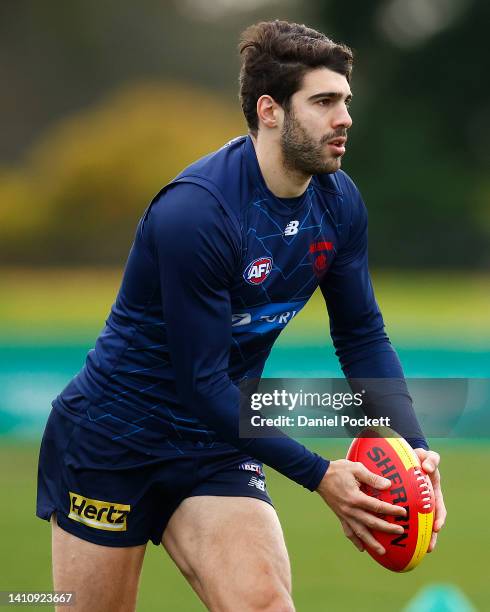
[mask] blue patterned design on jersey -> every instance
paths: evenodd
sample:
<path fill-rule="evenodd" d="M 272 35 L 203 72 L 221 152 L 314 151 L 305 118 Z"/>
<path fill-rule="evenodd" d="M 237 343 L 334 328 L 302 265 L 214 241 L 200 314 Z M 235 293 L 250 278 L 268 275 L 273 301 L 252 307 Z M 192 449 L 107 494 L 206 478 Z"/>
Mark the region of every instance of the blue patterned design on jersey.
<path fill-rule="evenodd" d="M 286 325 L 305 304 L 336 256 L 340 241 L 338 210 L 342 195 L 333 180 L 324 186 L 314 179 L 301 199 L 291 208 L 268 191 L 261 176 L 250 139 L 239 138 L 229 145 L 193 164 L 155 198 L 139 223 L 119 293 L 106 325 L 84 367 L 72 383 L 90 402 L 90 408 L 84 415 L 84 425 L 112 438 L 152 449 L 163 439 L 211 442 L 217 437 L 213 429 L 184 405 L 179 381 L 183 360 L 192 359 L 193 385 L 206 385 L 206 381 L 225 371 L 233 383 L 260 376 L 274 342 Z M 333 245 L 333 251 L 323 254 L 325 267 L 319 275 L 311 245 L 323 241 Z M 220 287 L 228 286 L 228 306 L 223 300 L 219 289 L 213 287 L 216 278 Z M 228 355 L 219 350 L 221 336 L 231 343 Z M 180 339 L 173 347 L 167 318 Z M 187 228 L 194 225 L 197 233 L 187 236 Z M 214 349 L 217 361 L 208 357 Z M 222 308 L 223 316 L 214 316 Z"/>

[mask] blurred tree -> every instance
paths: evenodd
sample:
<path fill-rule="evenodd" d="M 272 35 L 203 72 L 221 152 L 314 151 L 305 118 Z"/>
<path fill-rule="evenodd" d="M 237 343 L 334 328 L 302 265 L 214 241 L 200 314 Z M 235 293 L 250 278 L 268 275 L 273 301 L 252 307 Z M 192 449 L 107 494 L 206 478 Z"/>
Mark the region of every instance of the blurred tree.
<path fill-rule="evenodd" d="M 188 164 L 246 130 L 237 108 L 234 112 L 217 97 L 192 87 L 173 84 L 144 83 L 125 88 L 105 99 L 96 107 L 70 117 L 53 126 L 31 151 L 26 166 L 21 170 L 4 170 L 0 174 L 0 261 L 7 263 L 40 264 L 121 264 L 125 257 L 139 217 L 154 194 Z"/>
<path fill-rule="evenodd" d="M 141 79 L 186 81 L 219 91 L 231 104 L 236 102 L 238 60 L 235 52 L 239 32 L 253 21 L 280 16 L 287 19 L 301 19 L 300 0 L 255 0 L 240 4 L 240 10 L 230 10 L 232 2 L 215 2 L 192 0 L 74 0 L 65 3 L 54 0 L 4 0 L 0 4 L 0 79 L 2 83 L 0 102 L 0 160 L 4 162 L 21 159 L 24 149 L 38 138 L 47 125 L 62 116 L 80 110 L 128 82 Z M 207 20 L 205 8 L 206 4 L 214 6 Z M 203 5 L 199 11 L 196 4 Z"/>
<path fill-rule="evenodd" d="M 65 3 L 31 0 L 0 2 L 0 76 L 3 86 L 0 102 L 0 155 L 5 161 L 0 173 L 0 261 L 15 263 L 78 262 L 118 263 L 123 259 L 145 199 L 184 165 L 244 130 L 236 100 L 237 55 L 234 51 L 240 30 L 253 21 L 275 17 L 305 22 L 352 46 L 356 53 L 352 136 L 344 166 L 361 188 L 371 213 L 371 263 L 382 266 L 475 268 L 490 265 L 490 183 L 488 161 L 490 83 L 484 78 L 488 61 L 486 29 L 490 16 L 490 3 L 483 0 L 351 0 L 347 4 L 326 0 L 300 4 L 299 0 L 253 0 L 249 5 L 219 0 L 210 12 L 207 0 L 143 0 L 139 2 L 78 0 Z M 188 81 L 218 94 L 212 98 L 200 90 L 161 85 L 127 86 L 122 93 L 110 95 L 124 84 L 146 77 L 159 80 L 163 77 L 176 82 Z M 17 167 L 6 167 L 16 159 L 22 160 Z M 109 226 L 112 240 L 104 241 Z"/>
<path fill-rule="evenodd" d="M 490 4 L 484 1 L 458 0 L 415 0 L 408 2 L 397 0 L 352 0 L 347 4 L 329 2 L 317 4 L 318 16 L 326 32 L 351 46 L 357 55 L 352 87 L 357 94 L 353 108 L 352 144 L 343 164 L 362 189 L 370 211 L 371 227 L 371 260 L 377 264 L 418 267 L 486 267 L 490 265 L 490 183 L 488 178 L 490 126 L 490 83 L 483 78 L 488 62 L 487 28 L 490 21 Z"/>

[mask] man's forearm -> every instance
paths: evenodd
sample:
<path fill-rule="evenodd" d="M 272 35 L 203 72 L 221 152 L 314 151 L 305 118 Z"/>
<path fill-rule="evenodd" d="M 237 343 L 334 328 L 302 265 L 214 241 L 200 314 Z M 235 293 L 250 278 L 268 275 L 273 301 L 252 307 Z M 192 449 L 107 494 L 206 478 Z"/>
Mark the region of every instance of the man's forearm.
<path fill-rule="evenodd" d="M 184 392 L 183 401 L 189 411 L 201 421 L 213 429 L 222 439 L 243 452 L 273 468 L 292 480 L 312 491 L 316 490 L 328 467 L 329 461 L 311 451 L 295 440 L 285 435 L 281 430 L 277 429 L 277 437 L 257 438 L 242 438 L 239 431 L 240 403 L 243 399 L 238 388 L 229 379 L 227 383 L 212 385 L 221 389 L 218 393 L 211 395 L 203 391 L 198 391 L 187 388 Z"/>
<path fill-rule="evenodd" d="M 357 359 L 352 354 L 350 360 L 344 361 L 343 370 L 350 384 L 354 391 L 365 390 L 363 408 L 366 414 L 373 417 L 389 416 L 391 427 L 406 439 L 413 448 L 420 448 L 429 449 L 414 410 L 412 399 L 408 390 L 401 364 L 397 355 L 387 338 L 384 343 L 380 343 L 370 351 L 364 351 Z"/>

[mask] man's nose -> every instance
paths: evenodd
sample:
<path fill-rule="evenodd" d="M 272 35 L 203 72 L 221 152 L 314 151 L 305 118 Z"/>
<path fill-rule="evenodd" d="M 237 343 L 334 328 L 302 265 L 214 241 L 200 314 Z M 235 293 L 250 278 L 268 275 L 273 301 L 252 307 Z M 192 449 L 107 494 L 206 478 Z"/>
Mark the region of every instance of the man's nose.
<path fill-rule="evenodd" d="M 351 127 L 352 123 L 352 119 L 345 104 L 342 104 L 333 118 L 333 123 L 332 127 L 335 128 L 343 127 L 347 129 Z"/>

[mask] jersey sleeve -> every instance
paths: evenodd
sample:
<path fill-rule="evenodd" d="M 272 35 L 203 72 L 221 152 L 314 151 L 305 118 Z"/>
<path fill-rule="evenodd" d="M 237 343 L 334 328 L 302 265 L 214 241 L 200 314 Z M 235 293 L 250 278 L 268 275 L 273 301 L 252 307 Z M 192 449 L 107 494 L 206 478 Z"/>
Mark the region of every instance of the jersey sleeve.
<path fill-rule="evenodd" d="M 368 220 L 366 207 L 357 188 L 345 174 L 344 205 L 350 207 L 345 240 L 340 246 L 331 267 L 320 284 L 325 299 L 330 321 L 330 332 L 343 372 L 355 387 L 362 378 L 364 386 L 370 380 L 375 401 L 368 405 L 369 415 L 374 417 L 392 415 L 392 423 L 398 424 L 398 429 L 407 433 L 406 437 L 413 447 L 428 448 L 415 415 L 400 361 L 385 331 L 383 318 L 376 301 L 368 267 Z"/>
<path fill-rule="evenodd" d="M 160 276 L 163 316 L 167 331 L 168 344 L 180 401 L 191 414 L 210 427 L 224 440 L 311 490 L 315 490 L 328 467 L 328 462 L 289 437 L 252 439 L 239 437 L 239 409 L 241 393 L 228 376 L 228 364 L 232 338 L 230 288 L 234 273 L 241 260 L 241 238 L 218 201 L 205 188 L 189 183 L 180 183 L 171 187 L 153 203 L 147 215 L 147 222 Z"/>

